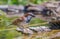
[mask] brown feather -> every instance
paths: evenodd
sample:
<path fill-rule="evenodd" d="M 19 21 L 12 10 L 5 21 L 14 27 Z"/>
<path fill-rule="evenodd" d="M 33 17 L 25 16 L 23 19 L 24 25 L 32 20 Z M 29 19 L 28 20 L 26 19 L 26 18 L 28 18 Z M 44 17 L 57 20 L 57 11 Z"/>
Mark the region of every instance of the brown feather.
<path fill-rule="evenodd" d="M 24 20 L 22 20 L 18 18 L 19 19 L 14 20 L 12 23 L 12 24 L 17 25 L 19 25 L 17 24 L 23 21 Z"/>
<path fill-rule="evenodd" d="M 12 22 L 13 25 L 17 25 L 21 22 L 24 21 L 24 17 L 26 17 L 30 14 L 23 14 L 25 15 L 21 17 L 16 19 Z"/>

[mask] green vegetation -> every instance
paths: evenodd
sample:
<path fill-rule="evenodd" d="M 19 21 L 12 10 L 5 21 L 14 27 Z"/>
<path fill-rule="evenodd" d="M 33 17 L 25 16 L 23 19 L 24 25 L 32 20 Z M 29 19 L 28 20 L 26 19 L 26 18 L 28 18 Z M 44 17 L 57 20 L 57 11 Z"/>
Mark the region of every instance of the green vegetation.
<path fill-rule="evenodd" d="M 17 17 L 10 18 L 6 17 L 6 13 L 4 13 L 4 12 L 0 10 L 0 39 L 12 39 L 16 37 L 21 35 L 21 33 L 19 33 L 14 29 L 11 28 L 15 28 L 17 27 L 13 25 L 9 25 L 13 22 L 11 21 L 17 18 Z M 30 24 L 42 23 L 46 22 L 39 19 L 35 18 L 31 20 Z"/>
<path fill-rule="evenodd" d="M 21 33 L 16 32 L 18 31 L 12 30 L 6 30 L 4 31 L 0 31 L 0 39 L 12 39 L 21 35 Z"/>
<path fill-rule="evenodd" d="M 11 3 L 15 5 L 19 5 L 19 1 L 17 0 L 12 0 Z"/>
<path fill-rule="evenodd" d="M 0 10 L 0 29 L 3 28 L 4 28 L 11 24 L 10 20 L 7 16 L 6 18 L 6 13 L 5 13 Z"/>
<path fill-rule="evenodd" d="M 2 5 L 3 3 L 3 5 L 8 4 L 8 0 L 0 0 L 0 4 Z"/>
<path fill-rule="evenodd" d="M 10 25 L 12 20 L 11 18 L 6 17 L 6 13 L 4 13 L 4 12 L 0 10 L 0 39 L 14 39 L 12 38 L 19 36 L 20 35 L 22 35 L 13 29 L 10 28 L 16 28 L 14 26 Z M 7 30 L 7 29 L 11 29 L 12 30 Z M 16 18 L 15 16 L 14 18 Z"/>
<path fill-rule="evenodd" d="M 40 4 L 49 0 L 0 0 L 0 4 L 4 4 L 15 5 L 19 5 L 20 4 L 25 5 L 29 3 L 38 4 Z M 4 1 L 4 2 L 3 3 L 3 1 Z"/>
<path fill-rule="evenodd" d="M 34 24 L 43 23 L 47 21 L 44 21 L 38 18 L 33 18 L 30 23 L 30 24 Z"/>
<path fill-rule="evenodd" d="M 30 0 L 31 2 L 32 3 L 37 4 L 41 4 L 41 3 L 49 1 L 50 0 Z"/>

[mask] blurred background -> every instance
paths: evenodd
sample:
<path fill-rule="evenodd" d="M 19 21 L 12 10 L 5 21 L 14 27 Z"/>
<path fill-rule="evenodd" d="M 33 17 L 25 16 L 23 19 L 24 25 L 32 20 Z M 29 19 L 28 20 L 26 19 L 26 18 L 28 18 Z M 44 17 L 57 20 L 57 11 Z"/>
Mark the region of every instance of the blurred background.
<path fill-rule="evenodd" d="M 24 8 L 27 4 L 31 4 L 31 5 L 36 6 L 38 9 L 41 9 L 37 7 L 43 6 L 44 4 L 49 4 L 52 5 L 53 4 L 52 9 L 55 10 L 57 7 L 60 7 L 60 6 L 58 6 L 58 3 L 60 3 L 60 0 L 0 0 L 0 39 L 21 39 L 23 36 L 20 32 L 18 32 L 16 30 L 17 27 L 15 25 L 11 25 L 11 24 L 13 20 L 17 18 L 24 14 Z M 49 15 L 49 16 L 47 16 L 45 17 L 45 16 L 43 16 L 42 14 L 40 14 L 41 11 L 36 10 L 37 11 L 35 15 L 36 15 L 36 18 L 33 18 L 29 24 L 32 25 L 31 27 L 37 27 L 35 25 L 32 25 L 32 24 L 40 24 L 38 25 L 38 28 L 39 26 L 48 26 L 49 27 L 49 23 L 46 23 L 46 22 L 49 22 L 51 18 L 50 17 L 56 17 L 56 15 L 55 16 L 52 15 L 52 16 Z M 57 31 L 52 31 L 47 33 L 47 32 L 43 32 L 42 34 L 40 34 L 41 38 L 34 38 L 34 39 L 49 39 L 50 37 L 49 37 L 50 36 L 52 37 L 52 36 L 55 36 L 57 32 L 58 33 L 59 32 L 59 35 L 60 35 L 60 30 Z M 60 39 L 60 37 L 54 38 L 54 39 Z M 57 28 L 60 27 L 60 25 L 57 23 L 57 26 L 59 26 Z M 54 25 L 54 22 L 53 23 L 54 26 L 51 27 L 54 28 L 54 26 L 56 26 L 56 25 Z M 58 14 L 60 14 L 60 10 Z M 42 23 L 46 23 L 46 24 L 42 24 Z M 30 36 L 26 37 L 26 39 Z M 56 6 L 54 6 L 55 4 Z M 35 13 L 34 11 L 33 13 Z M 49 6 L 48 7 L 50 8 Z M 55 35 L 52 34 L 55 34 Z M 44 6 L 45 7 L 45 6 Z M 54 7 L 53 6 L 54 6 Z M 57 6 L 57 7 L 56 6 Z M 37 15 L 38 14 L 38 15 Z M 59 22 L 60 23 L 60 22 Z M 52 25 L 52 24 L 51 24 Z M 37 34 L 36 34 L 37 35 Z"/>

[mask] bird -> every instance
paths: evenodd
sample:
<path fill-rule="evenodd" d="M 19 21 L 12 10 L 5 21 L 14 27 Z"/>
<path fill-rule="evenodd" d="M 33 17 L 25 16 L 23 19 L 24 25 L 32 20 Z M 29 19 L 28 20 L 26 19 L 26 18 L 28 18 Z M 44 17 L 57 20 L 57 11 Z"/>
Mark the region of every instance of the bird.
<path fill-rule="evenodd" d="M 25 14 L 19 18 L 15 19 L 12 23 L 14 25 L 18 26 L 18 28 L 16 30 L 19 32 L 21 32 L 25 34 L 33 34 L 33 31 L 26 27 L 29 27 L 27 25 L 30 21 L 32 18 L 33 17 L 35 17 L 34 14 L 30 13 L 27 13 Z"/>

